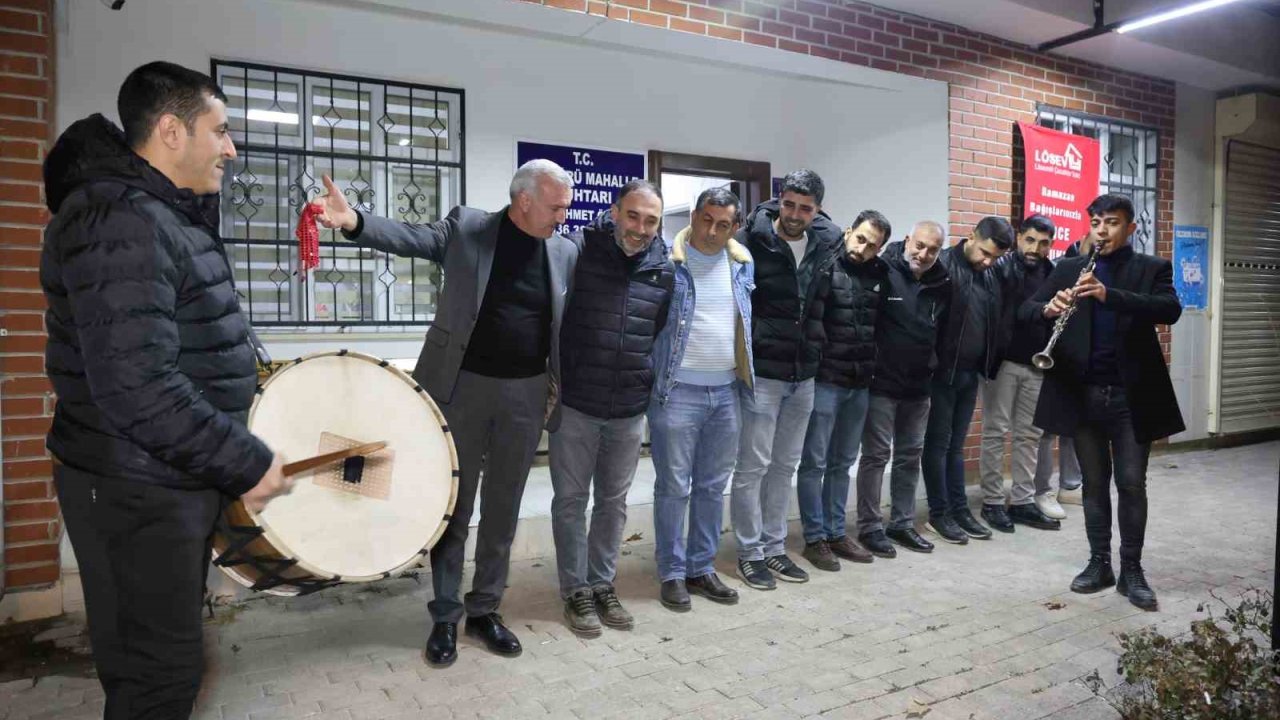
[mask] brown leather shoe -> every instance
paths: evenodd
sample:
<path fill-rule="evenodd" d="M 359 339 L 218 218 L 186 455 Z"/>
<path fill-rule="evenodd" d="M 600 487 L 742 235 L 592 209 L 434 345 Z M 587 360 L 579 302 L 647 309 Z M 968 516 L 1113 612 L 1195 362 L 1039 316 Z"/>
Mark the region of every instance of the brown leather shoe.
<path fill-rule="evenodd" d="M 839 538 L 827 541 L 830 550 L 840 558 L 854 562 L 865 563 L 873 563 L 874 556 L 868 551 L 848 536 L 844 535 Z"/>

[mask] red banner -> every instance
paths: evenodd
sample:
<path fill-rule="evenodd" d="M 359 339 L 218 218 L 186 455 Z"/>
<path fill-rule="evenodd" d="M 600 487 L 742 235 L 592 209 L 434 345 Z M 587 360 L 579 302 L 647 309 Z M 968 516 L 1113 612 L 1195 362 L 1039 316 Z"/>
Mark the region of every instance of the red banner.
<path fill-rule="evenodd" d="M 1025 148 L 1025 190 L 1024 217 L 1036 214 L 1046 215 L 1057 227 L 1052 249 L 1062 251 L 1089 232 L 1089 219 L 1084 209 L 1099 193 L 1100 144 L 1097 140 L 1079 135 L 1073 135 L 1019 121 Z"/>

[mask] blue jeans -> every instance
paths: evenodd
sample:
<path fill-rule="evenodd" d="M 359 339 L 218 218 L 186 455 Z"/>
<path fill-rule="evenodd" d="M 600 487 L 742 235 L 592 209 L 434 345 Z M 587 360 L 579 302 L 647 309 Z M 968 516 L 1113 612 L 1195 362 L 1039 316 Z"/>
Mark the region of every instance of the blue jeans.
<path fill-rule="evenodd" d="M 1150 450 L 1150 443 L 1138 443 L 1134 437 L 1129 402 L 1122 386 L 1088 386 L 1086 390 L 1085 415 L 1075 435 L 1075 449 L 1083 476 L 1083 504 L 1086 534 L 1092 553 L 1110 554 L 1112 527 L 1111 481 L 1114 475 L 1117 496 L 1120 542 L 1119 553 L 1122 560 L 1140 561 L 1143 551 L 1147 511 L 1146 477 Z"/>
<path fill-rule="evenodd" d="M 804 442 L 797 482 L 797 493 L 805 543 L 811 543 L 823 539 L 835 540 L 845 535 L 846 503 L 849 495 L 850 471 L 859 451 L 869 402 L 869 389 L 850 389 L 818 382 L 815 387 L 814 405 Z"/>
<path fill-rule="evenodd" d="M 654 493 L 655 553 L 660 581 L 702 576 L 713 572 L 723 520 L 723 494 L 733 471 L 738 452 L 740 425 L 738 388 L 736 383 L 719 386 L 699 386 L 676 382 L 671 388 L 665 404 L 651 403 L 648 414 L 652 458 L 656 476 Z M 687 510 L 689 520 L 686 544 L 685 516 Z"/>
<path fill-rule="evenodd" d="M 1078 489 L 1082 482 L 1082 474 L 1076 455 L 1074 439 L 1069 437 L 1059 437 L 1045 433 L 1041 437 L 1035 473 L 1035 487 L 1052 487 L 1051 482 L 1054 471 L 1053 454 L 1053 445 L 1056 437 L 1058 443 L 1059 465 L 1058 485 L 1060 489 Z"/>
<path fill-rule="evenodd" d="M 731 500 L 731 517 L 741 560 L 758 560 L 783 554 L 792 477 L 798 464 L 814 399 L 814 381 L 788 382 L 756 376 L 753 395 L 741 393 L 742 426 L 737 465 L 733 476 Z"/>
<path fill-rule="evenodd" d="M 979 387 L 979 374 L 975 371 L 955 371 L 953 382 L 945 382 L 946 372 L 936 373 L 932 385 L 930 408 L 922 459 L 922 471 L 927 493 L 930 518 L 956 514 L 968 510 L 964 474 L 964 445 L 975 409 Z"/>

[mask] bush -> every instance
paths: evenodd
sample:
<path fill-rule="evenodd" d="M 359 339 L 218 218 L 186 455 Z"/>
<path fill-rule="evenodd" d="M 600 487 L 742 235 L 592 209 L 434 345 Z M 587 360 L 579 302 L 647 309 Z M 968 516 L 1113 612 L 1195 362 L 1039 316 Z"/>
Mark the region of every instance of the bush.
<path fill-rule="evenodd" d="M 1122 654 L 1118 665 L 1131 689 L 1115 706 L 1126 720 L 1255 720 L 1280 717 L 1280 663 L 1270 647 L 1270 639 L 1273 599 L 1270 593 L 1254 590 L 1233 607 L 1217 598 L 1226 608 L 1222 618 L 1215 618 L 1211 609 L 1206 619 L 1193 621 L 1188 635 L 1170 639 L 1149 628 L 1120 635 Z"/>

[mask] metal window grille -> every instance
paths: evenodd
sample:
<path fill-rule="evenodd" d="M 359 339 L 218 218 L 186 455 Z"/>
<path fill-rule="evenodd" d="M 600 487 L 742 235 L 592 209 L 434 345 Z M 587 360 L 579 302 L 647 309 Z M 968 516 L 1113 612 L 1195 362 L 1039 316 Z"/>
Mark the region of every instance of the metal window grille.
<path fill-rule="evenodd" d="M 441 218 L 449 207 L 465 203 L 464 90 L 238 62 L 214 60 L 212 73 L 226 94 L 230 129 L 239 155 L 224 180 L 222 232 L 244 308 L 254 326 L 323 331 L 358 326 L 369 329 L 424 325 L 432 320 L 442 279 L 440 267 L 427 260 L 396 257 L 352 245 L 334 231 L 321 230 L 320 265 L 304 276 L 300 273 L 295 228 L 305 203 L 324 193 L 321 175 L 329 175 L 353 207 L 365 212 L 414 223 L 428 223 Z"/>
<path fill-rule="evenodd" d="M 1040 126 L 1097 139 L 1101 147 L 1099 193 L 1119 193 L 1130 197 L 1135 209 L 1137 228 L 1130 241 L 1137 253 L 1156 254 L 1156 226 L 1158 185 L 1159 135 L 1156 129 L 1088 114 L 1065 110 L 1041 104 L 1037 109 L 1037 121 Z"/>

